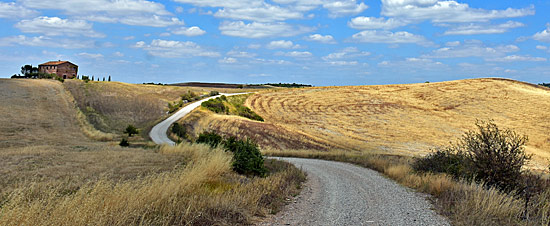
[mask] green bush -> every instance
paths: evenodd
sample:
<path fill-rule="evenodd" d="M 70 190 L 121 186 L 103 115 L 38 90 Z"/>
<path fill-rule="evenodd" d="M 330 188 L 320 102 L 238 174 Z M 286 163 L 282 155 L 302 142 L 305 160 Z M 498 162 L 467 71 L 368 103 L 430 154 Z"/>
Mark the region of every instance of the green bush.
<path fill-rule="evenodd" d="M 221 142 L 222 144 L 223 139 L 221 136 L 214 132 L 204 132 L 202 133 L 201 133 L 196 141 L 196 143 L 202 143 L 210 145 L 213 148 L 217 147 Z"/>
<path fill-rule="evenodd" d="M 239 105 L 241 106 L 237 106 L 238 115 L 244 117 L 254 120 L 259 121 L 264 121 L 264 119 L 256 113 L 254 112 L 249 108 L 245 106 Z"/>
<path fill-rule="evenodd" d="M 135 134 L 139 134 L 139 130 L 135 127 L 132 125 L 128 125 L 124 132 L 125 133 L 127 133 L 129 137 L 130 137 Z"/>
<path fill-rule="evenodd" d="M 187 137 L 186 128 L 181 125 L 177 123 L 173 123 L 171 131 L 177 136 L 180 138 L 185 138 Z"/>
<path fill-rule="evenodd" d="M 129 143 L 127 139 L 123 138 L 122 139 L 119 144 L 120 146 L 124 147 L 128 147 L 129 145 Z"/>
<path fill-rule="evenodd" d="M 263 177 L 267 174 L 267 170 L 264 165 L 264 160 L 262 155 L 256 143 L 251 140 L 247 138 L 244 140 L 237 139 L 236 137 L 230 137 L 223 142 L 223 144 L 225 149 L 232 152 L 234 156 L 232 165 L 234 171 L 240 174 L 258 176 Z"/>
<path fill-rule="evenodd" d="M 522 182 L 524 174 L 523 167 L 530 158 L 525 152 L 524 148 L 527 138 L 507 129 L 503 130 L 499 129 L 493 122 L 476 122 L 477 131 L 469 131 L 455 144 L 449 147 L 444 151 L 439 151 L 418 160 L 413 164 L 413 168 L 418 171 L 437 172 L 442 172 L 450 174 L 456 177 L 463 178 L 470 180 L 483 181 L 486 185 L 494 187 L 507 192 L 514 190 L 520 190 L 523 186 Z"/>
<path fill-rule="evenodd" d="M 219 94 L 219 92 L 217 91 L 211 91 L 209 95 L 212 96 L 220 95 Z"/>
<path fill-rule="evenodd" d="M 201 106 L 202 106 L 214 112 L 219 113 L 223 113 L 227 114 L 229 110 L 225 105 L 223 101 L 220 97 L 216 97 L 218 98 L 211 99 L 202 103 Z"/>
<path fill-rule="evenodd" d="M 197 100 L 197 99 L 199 96 L 195 93 L 189 90 L 187 90 L 189 91 L 185 94 L 181 96 L 181 99 L 184 101 L 191 102 Z"/>

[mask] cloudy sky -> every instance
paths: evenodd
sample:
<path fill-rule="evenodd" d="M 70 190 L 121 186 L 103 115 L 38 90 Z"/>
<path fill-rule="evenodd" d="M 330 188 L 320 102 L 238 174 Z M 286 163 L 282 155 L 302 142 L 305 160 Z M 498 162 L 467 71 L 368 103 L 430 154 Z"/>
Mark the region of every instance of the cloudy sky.
<path fill-rule="evenodd" d="M 115 80 L 134 83 L 151 82 L 172 83 L 190 81 L 242 83 L 295 82 L 317 85 L 351 85 L 408 83 L 482 77 L 505 77 L 535 83 L 550 81 L 550 0 L 515 1 L 488 0 L 484 1 L 462 0 L 453 1 L 441 0 L 225 0 L 169 0 L 163 1 L 141 0 L 0 0 L 0 76 L 7 77 L 18 72 L 22 64 L 38 64 L 51 60 L 68 60 L 79 65 L 79 74 L 102 76 L 111 75 Z"/>

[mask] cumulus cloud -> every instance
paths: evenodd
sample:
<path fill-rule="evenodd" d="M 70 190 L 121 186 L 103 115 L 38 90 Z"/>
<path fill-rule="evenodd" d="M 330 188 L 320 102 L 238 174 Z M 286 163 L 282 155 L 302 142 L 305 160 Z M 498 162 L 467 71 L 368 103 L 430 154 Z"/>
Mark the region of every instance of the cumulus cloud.
<path fill-rule="evenodd" d="M 381 29 L 388 30 L 403 26 L 408 24 L 404 22 L 397 19 L 391 18 L 388 19 L 384 18 L 368 17 L 364 17 L 360 16 L 362 17 L 357 17 L 352 19 L 348 22 L 348 26 L 352 28 L 362 30 L 377 29 Z"/>
<path fill-rule="evenodd" d="M 428 54 L 421 56 L 424 58 L 461 58 L 470 57 L 493 58 L 502 57 L 509 53 L 516 52 L 520 50 L 518 46 L 512 45 L 501 45 L 492 47 L 486 46 L 480 41 L 472 40 L 460 44 L 455 46 L 450 46 L 437 49 Z"/>
<path fill-rule="evenodd" d="M 219 28 L 222 34 L 230 36 L 240 37 L 247 38 L 255 38 L 278 37 L 288 37 L 293 36 L 304 33 L 310 32 L 314 30 L 313 28 L 298 26 L 289 25 L 289 24 L 281 22 L 273 23 L 266 23 L 254 22 L 246 24 L 242 21 L 238 21 L 232 22 L 225 21 L 220 24 Z"/>
<path fill-rule="evenodd" d="M 94 31 L 92 27 L 93 25 L 83 20 L 78 20 L 62 19 L 58 17 L 48 17 L 44 16 L 42 17 L 38 17 L 31 20 L 23 20 L 14 25 L 15 27 L 26 33 L 40 33 L 49 36 L 79 36 L 81 35 L 91 37 L 105 37 L 105 35 Z"/>
<path fill-rule="evenodd" d="M 330 65 L 337 66 L 353 66 L 358 64 L 358 62 L 356 61 L 328 61 L 330 62 L 326 62 L 329 63 Z"/>
<path fill-rule="evenodd" d="M 369 7 L 362 2 L 358 4 L 355 0 L 344 0 L 342 1 L 329 1 L 323 4 L 323 7 L 326 8 L 329 12 L 329 16 L 332 17 L 338 17 L 346 15 L 351 15 L 358 14 L 362 12 L 368 8 Z"/>
<path fill-rule="evenodd" d="M 216 17 L 233 19 L 238 20 L 247 20 L 259 22 L 265 22 L 284 21 L 290 19 L 301 19 L 303 16 L 301 12 L 290 10 L 290 9 L 272 5 L 263 2 L 260 6 L 253 6 L 238 8 L 226 8 L 218 10 L 214 15 Z"/>
<path fill-rule="evenodd" d="M 230 57 L 225 57 L 222 59 L 218 60 L 219 63 L 228 64 L 230 64 L 237 63 L 237 59 Z"/>
<path fill-rule="evenodd" d="M 326 61 L 331 61 L 346 58 L 352 58 L 368 56 L 372 53 L 368 52 L 364 52 L 355 47 L 347 47 L 340 51 L 332 53 L 328 55 L 323 57 L 322 59 Z"/>
<path fill-rule="evenodd" d="M 509 21 L 502 24 L 495 25 L 489 24 L 472 24 L 464 25 L 452 28 L 449 30 L 445 31 L 444 35 L 464 35 L 487 34 L 496 34 L 508 32 L 511 29 L 526 26 L 522 23 L 513 21 Z"/>
<path fill-rule="evenodd" d="M 203 35 L 207 32 L 196 26 L 191 26 L 193 27 L 182 27 L 174 29 L 171 30 L 172 33 L 177 35 L 194 36 L 198 36 Z"/>
<path fill-rule="evenodd" d="M 102 54 L 96 53 L 90 53 L 85 52 L 77 54 L 77 56 L 83 57 L 85 58 L 96 59 L 100 59 L 104 57 Z"/>
<path fill-rule="evenodd" d="M 388 17 L 394 17 L 409 21 L 415 21 L 417 22 L 427 20 L 438 23 L 445 22 L 457 22 L 461 23 L 468 22 L 486 22 L 493 19 L 521 17 L 525 16 L 534 15 L 535 11 L 533 6 L 526 8 L 518 9 L 508 8 L 504 10 L 489 10 L 472 8 L 467 4 L 449 0 L 382 0 L 382 10 L 381 14 Z"/>
<path fill-rule="evenodd" d="M 243 51 L 230 50 L 226 55 L 237 58 L 252 58 L 257 56 L 257 54 Z"/>
<path fill-rule="evenodd" d="M 288 57 L 303 58 L 310 57 L 314 55 L 310 52 L 306 51 L 291 51 L 293 52 L 280 53 L 275 55 L 283 55 Z"/>
<path fill-rule="evenodd" d="M 314 41 L 329 44 L 336 44 L 336 42 L 333 37 L 334 36 L 329 35 L 313 34 L 305 38 L 305 39 L 309 41 Z"/>
<path fill-rule="evenodd" d="M 546 30 L 544 30 L 533 35 L 533 39 L 534 39 L 538 41 L 545 42 L 550 42 L 550 25 L 548 25 Z"/>
<path fill-rule="evenodd" d="M 266 47 L 270 49 L 284 49 L 299 48 L 300 46 L 296 44 L 296 45 L 291 41 L 283 40 L 279 40 L 277 41 L 271 41 Z"/>
<path fill-rule="evenodd" d="M 29 37 L 22 35 L 12 36 L 8 37 L 0 38 L 0 46 L 10 46 L 19 45 L 28 46 L 49 47 L 58 48 L 73 49 L 88 48 L 97 47 L 96 43 L 91 41 L 87 41 L 67 39 L 62 39 L 47 37 L 45 36 Z"/>
<path fill-rule="evenodd" d="M 546 58 L 540 57 L 523 56 L 519 55 L 511 55 L 507 56 L 498 58 L 487 59 L 487 61 L 504 62 L 514 62 L 523 61 L 542 62 L 546 62 L 547 60 Z"/>
<path fill-rule="evenodd" d="M 162 27 L 174 25 L 184 25 L 183 21 L 171 16 L 172 14 L 166 10 L 163 4 L 156 2 L 144 0 L 96 0 L 92 1 L 86 0 L 76 0 L 60 2 L 56 0 L 19 0 L 23 5 L 30 8 L 43 9 L 59 10 L 68 15 L 81 19 L 100 22 L 113 23 L 121 23 L 129 25 L 149 26 L 156 27 Z"/>
<path fill-rule="evenodd" d="M 0 18 L 12 19 L 17 18 L 25 18 L 32 17 L 38 14 L 38 12 L 37 11 L 26 8 L 14 2 L 4 3 L 5 2 L 0 2 Z"/>
<path fill-rule="evenodd" d="M 147 51 L 150 55 L 159 57 L 168 58 L 181 58 L 194 56 L 213 57 L 219 57 L 220 53 L 213 51 L 206 50 L 197 44 L 193 42 L 187 41 L 177 41 L 154 39 L 156 40 L 152 40 L 150 44 L 146 44 L 145 42 L 141 41 L 137 42 L 133 47 L 142 49 Z"/>
<path fill-rule="evenodd" d="M 367 30 L 354 34 L 351 39 L 358 42 L 373 43 L 383 43 L 396 44 L 411 43 L 426 46 L 430 46 L 434 44 L 429 41 L 424 37 L 420 35 L 416 35 L 405 31 L 393 32 L 387 31 L 371 30 Z"/>

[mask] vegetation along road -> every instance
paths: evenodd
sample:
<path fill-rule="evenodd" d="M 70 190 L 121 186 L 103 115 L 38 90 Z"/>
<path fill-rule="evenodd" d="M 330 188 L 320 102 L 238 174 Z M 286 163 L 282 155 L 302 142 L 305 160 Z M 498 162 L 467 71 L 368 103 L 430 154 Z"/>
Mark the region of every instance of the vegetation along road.
<path fill-rule="evenodd" d="M 375 171 L 345 163 L 311 159 L 289 158 L 274 158 L 290 162 L 308 173 L 308 181 L 305 188 L 292 204 L 285 206 L 286 209 L 259 225 L 399 225 L 449 225 L 446 219 L 437 214 L 423 195 L 412 191 L 384 177 Z"/>
<path fill-rule="evenodd" d="M 153 142 L 157 144 L 166 144 L 175 145 L 175 142 L 168 138 L 167 132 L 171 125 L 177 121 L 182 118 L 196 108 L 200 106 L 202 102 L 215 98 L 219 97 L 222 95 L 229 96 L 246 94 L 248 93 L 233 93 L 229 94 L 222 94 L 215 96 L 210 97 L 194 102 L 184 107 L 175 113 L 165 120 L 161 122 L 153 127 L 149 134 Z"/>

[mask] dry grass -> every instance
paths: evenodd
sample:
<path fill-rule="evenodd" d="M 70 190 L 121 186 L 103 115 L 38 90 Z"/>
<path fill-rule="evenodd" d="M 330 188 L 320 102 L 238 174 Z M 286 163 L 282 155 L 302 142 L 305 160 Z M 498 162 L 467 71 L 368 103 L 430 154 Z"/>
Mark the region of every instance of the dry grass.
<path fill-rule="evenodd" d="M 344 151 L 289 150 L 264 150 L 263 154 L 275 156 L 313 158 L 352 163 L 378 171 L 390 178 L 406 186 L 431 195 L 435 198 L 434 202 L 439 212 L 450 219 L 454 225 L 548 225 L 550 221 L 550 188 L 533 198 L 528 206 L 529 220 L 522 219 L 524 208 L 524 202 L 509 194 L 503 193 L 493 188 L 489 189 L 479 184 L 453 180 L 450 176 L 442 174 L 417 174 L 412 171 L 409 163 L 413 158 L 399 156 L 372 154 Z"/>
<path fill-rule="evenodd" d="M 272 205 L 287 196 L 296 193 L 297 187 L 305 178 L 300 171 L 287 165 L 278 167 L 279 171 L 266 178 L 244 178 L 231 172 L 231 155 L 219 149 L 210 150 L 205 146 L 196 146 L 179 145 L 178 147 L 162 146 L 160 152 L 171 156 L 179 155 L 187 159 L 188 163 L 184 168 L 135 180 L 116 183 L 108 180 L 103 180 L 83 186 L 72 194 L 60 194 L 59 189 L 53 188 L 36 191 L 34 187 L 19 190 L 8 197 L 0 212 L 0 225 L 145 225 L 213 225 L 248 224 L 253 221 L 253 216 L 262 216 L 281 205 Z"/>
<path fill-rule="evenodd" d="M 413 156 L 426 154 L 431 148 L 445 145 L 461 136 L 465 131 L 473 129 L 476 119 L 485 120 L 494 119 L 496 124 L 529 136 L 529 141 L 526 148 L 528 153 L 534 154 L 534 160 L 538 168 L 546 168 L 550 154 L 550 112 L 542 109 L 550 109 L 550 90 L 515 81 L 498 79 L 474 79 L 438 83 L 399 85 L 339 87 L 328 87 L 267 91 L 254 95 L 247 99 L 247 105 L 265 119 L 265 123 L 295 133 L 301 133 L 305 136 L 325 141 L 340 149 L 353 150 L 374 150 L 385 153 Z"/>

